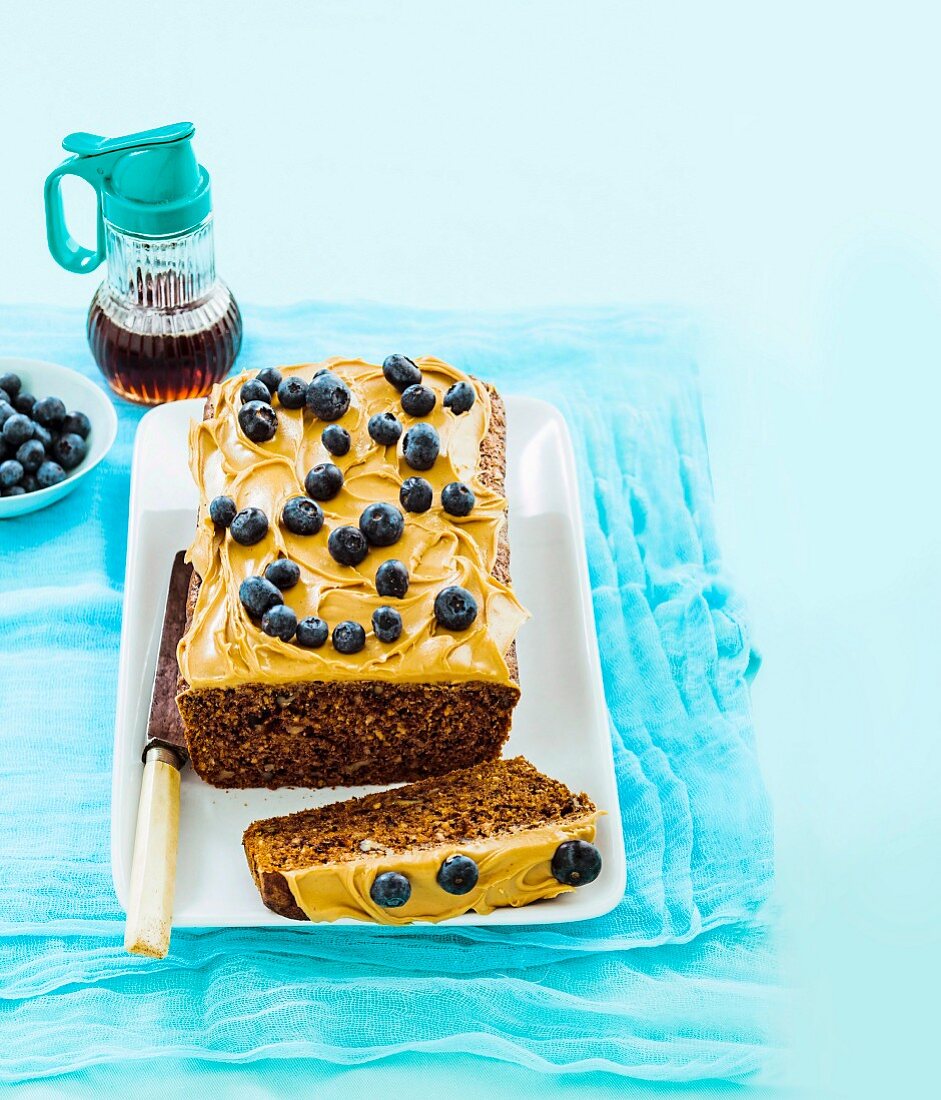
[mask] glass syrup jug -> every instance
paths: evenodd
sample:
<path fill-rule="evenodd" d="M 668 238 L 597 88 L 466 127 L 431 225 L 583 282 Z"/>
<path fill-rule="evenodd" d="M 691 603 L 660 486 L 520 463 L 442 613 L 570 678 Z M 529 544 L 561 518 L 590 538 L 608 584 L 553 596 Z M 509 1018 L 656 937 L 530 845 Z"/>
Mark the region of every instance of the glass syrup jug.
<path fill-rule="evenodd" d="M 196 128 L 187 122 L 111 139 L 84 133 L 70 134 L 62 145 L 71 155 L 45 181 L 45 205 L 48 245 L 58 264 L 75 273 L 92 272 L 105 260 L 108 274 L 93 298 L 87 319 L 87 335 L 93 355 L 113 391 L 130 401 L 145 404 L 201 396 L 228 374 L 240 350 L 242 331 L 241 313 L 228 287 L 216 277 L 209 173 L 197 161 L 190 143 Z M 61 178 L 70 173 L 91 182 L 97 193 L 97 241 L 94 251 L 79 245 L 67 231 L 62 201 Z"/>

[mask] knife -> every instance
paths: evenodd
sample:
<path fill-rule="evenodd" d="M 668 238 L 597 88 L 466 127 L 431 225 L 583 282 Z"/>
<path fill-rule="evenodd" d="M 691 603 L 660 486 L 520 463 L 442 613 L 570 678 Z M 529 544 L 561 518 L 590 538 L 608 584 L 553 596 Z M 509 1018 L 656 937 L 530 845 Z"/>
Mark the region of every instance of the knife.
<path fill-rule="evenodd" d="M 124 945 L 128 953 L 163 959 L 168 952 L 171 931 L 178 845 L 180 796 L 180 771 L 188 759 L 184 733 L 176 701 L 178 670 L 176 649 L 185 627 L 187 594 L 193 567 L 184 561 L 184 551 L 175 555 L 171 572 L 143 755 L 144 770 L 140 796 L 133 856 Z"/>

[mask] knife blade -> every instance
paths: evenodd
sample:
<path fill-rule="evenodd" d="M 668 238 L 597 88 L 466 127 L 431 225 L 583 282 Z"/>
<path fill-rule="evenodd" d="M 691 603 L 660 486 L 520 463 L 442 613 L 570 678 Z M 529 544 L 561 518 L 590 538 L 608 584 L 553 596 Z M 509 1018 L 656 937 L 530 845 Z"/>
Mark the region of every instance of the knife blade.
<path fill-rule="evenodd" d="M 172 566 L 153 686 L 143 759 L 144 766 L 135 837 L 125 935 L 125 949 L 130 953 L 163 959 L 168 952 L 172 923 L 179 827 L 180 771 L 187 759 L 185 740 L 176 701 L 178 671 L 176 649 L 185 627 L 187 591 L 193 571 L 182 551 L 177 553 Z"/>

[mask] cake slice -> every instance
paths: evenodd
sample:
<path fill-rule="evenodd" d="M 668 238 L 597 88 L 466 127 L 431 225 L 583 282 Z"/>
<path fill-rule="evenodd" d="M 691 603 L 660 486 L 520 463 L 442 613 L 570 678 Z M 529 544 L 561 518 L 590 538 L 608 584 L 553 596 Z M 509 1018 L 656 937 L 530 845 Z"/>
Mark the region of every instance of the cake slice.
<path fill-rule="evenodd" d="M 601 856 L 593 844 L 599 812 L 586 794 L 576 794 L 560 782 L 543 775 L 523 757 L 486 763 L 374 794 L 284 816 L 254 822 L 244 833 L 243 844 L 251 873 L 267 908 L 296 920 L 327 921 L 348 918 L 391 924 L 444 920 L 472 910 L 485 915 L 502 906 L 520 906 L 556 896 L 594 881 L 601 869 Z"/>
<path fill-rule="evenodd" d="M 337 359 L 233 377 L 213 389 L 203 420 L 190 429 L 190 465 L 201 494 L 196 537 L 188 555 L 195 568 L 186 630 L 178 651 L 181 676 L 178 700 L 193 768 L 205 781 L 222 788 L 386 784 L 432 776 L 499 757 L 520 695 L 514 636 L 527 615 L 511 590 L 505 484 L 505 410 L 496 389 L 439 360 L 392 356 L 383 364 Z"/>

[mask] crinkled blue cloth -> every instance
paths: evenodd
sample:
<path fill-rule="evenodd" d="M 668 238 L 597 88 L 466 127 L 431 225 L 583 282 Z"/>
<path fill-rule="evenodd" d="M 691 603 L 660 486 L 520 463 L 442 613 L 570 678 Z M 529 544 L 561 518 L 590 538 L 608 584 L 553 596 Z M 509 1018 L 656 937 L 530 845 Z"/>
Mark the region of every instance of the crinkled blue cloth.
<path fill-rule="evenodd" d="M 119 438 L 107 461 L 63 503 L 17 520 L 0 521 L 0 981 L 0 1080 L 52 1075 L 99 1061 L 169 1055 L 228 1060 L 304 1056 L 352 1064 L 408 1051 L 467 1052 L 551 1071 L 603 1070 L 654 1080 L 742 1077 L 757 1068 L 771 1044 L 769 1022 L 777 982 L 767 932 L 756 915 L 773 879 L 771 817 L 756 758 L 747 684 L 754 659 L 740 598 L 725 576 L 713 526 L 711 484 L 697 380 L 681 317 L 608 310 L 486 315 L 308 304 L 280 310 L 247 309 L 242 369 L 344 353 L 381 360 L 390 351 L 439 355 L 511 392 L 535 394 L 557 404 L 571 425 L 579 467 L 594 603 L 620 788 L 630 885 L 620 907 L 601 919 L 565 926 L 486 928 L 178 931 L 163 963 L 128 957 L 122 950 L 122 916 L 112 888 L 109 849 L 110 776 L 132 442 L 141 412 L 120 403 Z M 5 308 L 0 310 L 3 353 L 59 361 L 98 379 L 77 311 Z"/>

